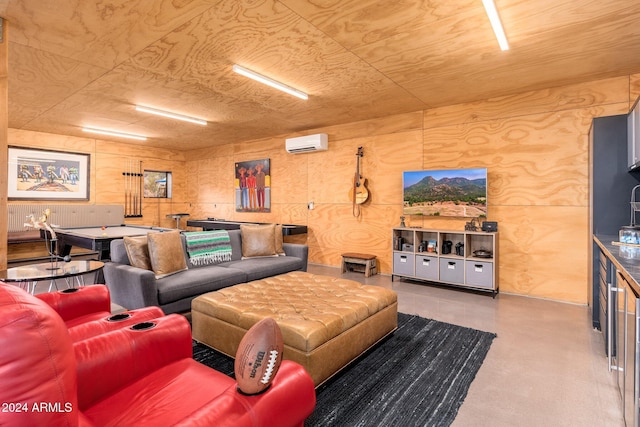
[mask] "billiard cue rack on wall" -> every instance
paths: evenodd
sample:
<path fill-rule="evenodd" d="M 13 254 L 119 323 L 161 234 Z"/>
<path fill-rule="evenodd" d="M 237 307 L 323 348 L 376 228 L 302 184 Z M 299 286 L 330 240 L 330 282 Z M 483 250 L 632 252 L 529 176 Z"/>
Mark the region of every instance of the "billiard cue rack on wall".
<path fill-rule="evenodd" d="M 125 167 L 125 171 L 123 172 L 124 180 L 124 193 L 125 199 L 124 208 L 124 214 L 125 218 L 142 217 L 143 174 L 142 173 L 142 162 L 130 159 L 127 159 Z"/>

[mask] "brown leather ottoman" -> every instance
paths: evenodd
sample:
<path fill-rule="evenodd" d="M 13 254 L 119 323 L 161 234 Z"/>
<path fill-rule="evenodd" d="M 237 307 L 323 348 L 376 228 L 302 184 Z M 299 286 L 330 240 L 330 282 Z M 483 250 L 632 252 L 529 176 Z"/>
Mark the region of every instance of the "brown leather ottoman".
<path fill-rule="evenodd" d="M 318 386 L 368 349 L 397 328 L 397 296 L 394 291 L 381 287 L 365 285 L 355 281 L 311 274 L 304 272 L 294 272 L 234 286 L 199 296 L 192 303 L 193 339 L 234 358 L 240 341 L 246 332 L 253 324 L 266 317 L 274 317 L 282 331 L 285 345 L 284 358 L 294 361 L 304 366 Z"/>

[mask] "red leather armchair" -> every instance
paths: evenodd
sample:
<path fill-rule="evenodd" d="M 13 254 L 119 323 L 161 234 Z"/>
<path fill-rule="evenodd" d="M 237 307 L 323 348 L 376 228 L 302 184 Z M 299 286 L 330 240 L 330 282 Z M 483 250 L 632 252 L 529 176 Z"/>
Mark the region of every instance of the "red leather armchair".
<path fill-rule="evenodd" d="M 65 323 L 74 342 L 116 329 L 164 316 L 163 311 L 158 307 L 148 307 L 114 315 L 111 314 L 111 306 L 110 295 L 107 285 L 92 285 L 79 288 L 72 288 L 59 291 L 38 294 L 35 296 L 45 302 L 55 310 Z"/>
<path fill-rule="evenodd" d="M 234 380 L 193 360 L 190 327 L 185 318 L 179 315 L 172 315 L 97 335 L 74 344 L 63 321 L 48 304 L 12 285 L 0 284 L 0 385 L 0 425 L 128 426 L 133 425 L 156 426 L 182 425 L 223 426 L 301 426 L 315 406 L 315 391 L 311 378 L 299 364 L 285 360 L 267 392 L 253 396 L 246 396 L 238 392 Z"/>

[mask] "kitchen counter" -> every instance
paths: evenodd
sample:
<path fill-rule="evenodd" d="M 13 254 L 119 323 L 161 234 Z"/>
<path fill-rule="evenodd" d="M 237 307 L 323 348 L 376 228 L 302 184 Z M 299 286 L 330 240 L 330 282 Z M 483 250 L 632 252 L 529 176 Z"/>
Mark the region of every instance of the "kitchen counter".
<path fill-rule="evenodd" d="M 594 241 L 611 261 L 617 270 L 628 280 L 636 295 L 640 295 L 640 247 L 636 247 L 623 245 L 615 245 L 611 242 L 617 242 L 619 237 L 616 235 L 594 235 Z"/>
<path fill-rule="evenodd" d="M 594 327 L 597 320 L 603 333 L 605 354 L 608 360 L 609 370 L 618 389 L 621 400 L 622 411 L 626 426 L 639 426 L 640 404 L 640 287 L 637 282 L 640 277 L 640 248 L 635 246 L 612 244 L 618 242 L 618 235 L 594 235 L 593 239 L 598 248 L 594 248 L 593 261 L 598 270 L 594 272 L 594 289 L 593 302 L 598 302 L 597 311 L 594 303 Z"/>

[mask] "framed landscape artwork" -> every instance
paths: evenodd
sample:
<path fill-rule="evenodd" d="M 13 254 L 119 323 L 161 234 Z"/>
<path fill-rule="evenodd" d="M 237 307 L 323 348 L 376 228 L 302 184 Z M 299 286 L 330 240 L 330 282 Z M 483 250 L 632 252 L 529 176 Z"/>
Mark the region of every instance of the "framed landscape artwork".
<path fill-rule="evenodd" d="M 271 202 L 270 195 L 270 159 L 262 159 L 251 161 L 239 162 L 235 164 L 235 178 L 236 212 L 270 212 L 270 206 Z"/>
<path fill-rule="evenodd" d="M 76 153 L 18 147 L 8 147 L 8 200 L 89 200 L 89 154 Z"/>

